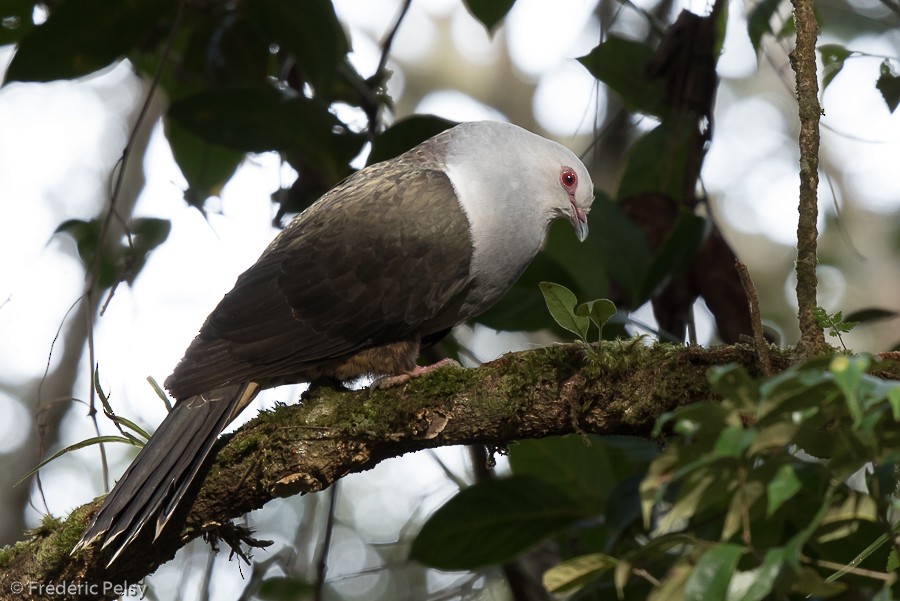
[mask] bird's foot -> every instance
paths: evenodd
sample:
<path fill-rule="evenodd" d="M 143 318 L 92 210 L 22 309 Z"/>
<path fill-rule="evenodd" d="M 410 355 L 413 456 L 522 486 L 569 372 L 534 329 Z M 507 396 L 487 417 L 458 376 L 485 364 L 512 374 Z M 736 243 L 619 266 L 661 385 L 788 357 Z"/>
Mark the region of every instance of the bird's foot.
<path fill-rule="evenodd" d="M 385 389 L 395 387 L 404 384 L 410 380 L 428 373 L 434 370 L 450 366 L 461 367 L 459 363 L 452 359 L 447 358 L 427 366 L 416 366 L 413 370 L 401 374 L 386 376 L 377 379 L 371 384 L 370 388 L 377 389 Z"/>

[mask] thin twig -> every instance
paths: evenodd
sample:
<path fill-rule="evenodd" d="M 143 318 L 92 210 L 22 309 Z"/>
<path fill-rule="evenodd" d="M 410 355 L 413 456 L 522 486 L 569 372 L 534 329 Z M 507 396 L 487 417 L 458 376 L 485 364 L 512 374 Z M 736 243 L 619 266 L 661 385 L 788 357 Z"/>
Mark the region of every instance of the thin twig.
<path fill-rule="evenodd" d="M 856 567 L 849 567 L 844 564 L 823 559 L 811 558 L 802 554 L 800 557 L 801 561 L 820 567 L 833 570 L 843 570 L 847 573 L 851 573 L 856 575 L 886 582 L 890 582 L 896 577 L 892 574 Z"/>
<path fill-rule="evenodd" d="M 48 376 L 55 347 L 58 341 L 65 323 L 71 313 L 86 296 L 82 294 L 70 305 L 62 319 L 51 343 L 44 371 L 38 385 L 37 396 L 38 411 L 36 418 L 36 422 L 38 433 L 38 456 L 43 460 L 46 450 L 46 433 L 47 429 L 46 416 L 47 406 L 43 400 L 43 388 Z M 51 513 L 46 499 L 39 470 L 35 474 L 35 482 L 47 515 Z"/>
<path fill-rule="evenodd" d="M 735 265 L 748 300 L 751 323 L 754 340 L 763 375 L 768 376 L 772 375 L 773 371 L 770 357 L 768 351 L 768 344 L 764 337 L 759 306 L 758 295 L 746 265 L 739 260 L 735 260 Z"/>
<path fill-rule="evenodd" d="M 391 30 L 385 38 L 382 44 L 382 52 L 378 66 L 375 73 L 376 81 L 379 80 L 385 69 L 386 65 L 395 36 L 411 5 L 412 0 L 405 0 L 405 1 L 399 12 L 394 25 Z"/>
<path fill-rule="evenodd" d="M 799 107 L 800 192 L 798 228 L 797 232 L 798 250 L 796 265 L 797 285 L 798 317 L 801 336 L 799 344 L 801 352 L 808 356 L 818 354 L 826 348 L 824 333 L 812 313 L 817 305 L 816 295 L 817 279 L 817 197 L 819 156 L 819 123 L 821 112 L 818 96 L 818 85 L 816 69 L 816 46 L 818 27 L 813 10 L 813 0 L 792 0 L 797 34 L 795 48 L 790 54 L 791 65 L 796 75 L 796 89 Z"/>
<path fill-rule="evenodd" d="M 400 10 L 393 26 L 382 43 L 382 51 L 378 66 L 374 74 L 369 80 L 376 86 L 380 86 L 384 78 L 384 74 L 394 39 L 411 5 L 412 0 L 405 0 Z M 367 115 L 369 120 L 368 129 L 368 137 L 370 142 L 374 141 L 374 138 L 379 129 L 379 115 L 382 104 L 381 102 L 376 102 L 373 110 L 367 111 Z"/>
<path fill-rule="evenodd" d="M 98 238 L 97 248 L 87 274 L 88 279 L 84 296 L 89 301 L 87 337 L 91 377 L 89 415 L 93 422 L 95 431 L 99 434 L 96 406 L 96 393 L 93 383 L 93 375 L 96 368 L 94 334 L 93 297 L 99 286 L 100 268 L 107 236 L 113 219 L 120 223 L 128 239 L 129 246 L 133 248 L 130 231 L 116 209 L 124 181 L 124 177 L 138 133 L 149 112 L 150 104 L 157 89 L 175 41 L 184 13 L 186 0 L 179 3 L 160 59 L 144 100 L 118 162 L 118 170 L 114 177 L 113 188 L 105 216 L 102 222 Z M 102 442 L 99 446 L 101 461 L 104 490 L 109 491 L 108 465 L 105 446 Z M 115 284 L 110 290 L 100 312 L 103 315 L 117 288 Z"/>
<path fill-rule="evenodd" d="M 331 487 L 329 491 L 329 501 L 326 525 L 322 545 L 317 563 L 317 574 L 313 598 L 316 601 L 322 601 L 326 576 L 327 576 L 327 562 L 334 528 L 336 503 L 340 482 L 335 482 Z"/>

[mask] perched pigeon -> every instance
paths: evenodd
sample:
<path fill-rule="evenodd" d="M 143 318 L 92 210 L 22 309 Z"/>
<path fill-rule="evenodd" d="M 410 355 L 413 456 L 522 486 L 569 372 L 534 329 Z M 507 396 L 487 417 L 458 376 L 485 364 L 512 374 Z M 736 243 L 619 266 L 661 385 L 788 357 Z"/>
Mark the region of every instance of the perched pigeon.
<path fill-rule="evenodd" d="M 451 328 L 484 312 L 510 288 L 539 251 L 551 220 L 563 217 L 571 222 L 580 241 L 588 235 L 586 216 L 593 199 L 592 180 L 583 163 L 567 148 L 511 124 L 473 121 L 449 129 L 396 158 L 364 168 L 335 187 L 292 221 L 272 242 L 254 265 L 244 272 L 208 318 L 165 385 L 178 402 L 112 490 L 75 549 L 97 542 L 116 548 L 110 563 L 151 521 L 159 537 L 222 431 L 263 388 L 327 378 L 345 382 L 363 376 L 393 376 L 418 373 L 415 362 L 420 348 L 441 339 Z"/>

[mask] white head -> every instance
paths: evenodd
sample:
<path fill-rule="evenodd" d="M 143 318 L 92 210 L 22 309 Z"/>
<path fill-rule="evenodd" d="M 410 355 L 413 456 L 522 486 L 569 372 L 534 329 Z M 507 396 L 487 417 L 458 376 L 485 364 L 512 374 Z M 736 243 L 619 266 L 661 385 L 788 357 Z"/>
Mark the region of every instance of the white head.
<path fill-rule="evenodd" d="M 446 170 L 469 221 L 474 245 L 473 258 L 473 271 L 490 276 L 499 285 L 511 285 L 539 250 L 550 223 L 556 218 L 566 218 L 571 222 L 579 239 L 583 241 L 588 233 L 586 217 L 594 197 L 592 180 L 586 168 L 576 155 L 563 146 L 511 124 L 495 122 L 474 122 L 462 124 L 448 131 Z"/>

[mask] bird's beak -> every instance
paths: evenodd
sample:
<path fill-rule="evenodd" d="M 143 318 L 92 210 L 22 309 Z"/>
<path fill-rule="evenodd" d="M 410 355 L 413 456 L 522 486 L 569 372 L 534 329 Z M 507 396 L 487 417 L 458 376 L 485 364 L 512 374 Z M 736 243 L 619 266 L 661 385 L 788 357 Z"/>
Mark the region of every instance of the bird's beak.
<path fill-rule="evenodd" d="M 584 210 L 577 206 L 573 198 L 570 199 L 571 207 L 571 214 L 570 218 L 575 229 L 577 239 L 582 242 L 587 238 L 589 231 L 587 220 L 587 216 Z"/>

